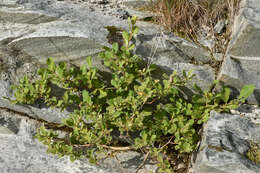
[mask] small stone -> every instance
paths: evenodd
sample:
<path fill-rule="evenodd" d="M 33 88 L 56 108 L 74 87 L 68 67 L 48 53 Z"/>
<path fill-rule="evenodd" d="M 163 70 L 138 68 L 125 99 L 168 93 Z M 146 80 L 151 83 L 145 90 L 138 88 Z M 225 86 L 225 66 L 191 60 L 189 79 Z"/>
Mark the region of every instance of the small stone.
<path fill-rule="evenodd" d="M 6 127 L 0 126 L 0 135 L 4 134 L 11 135 L 9 134 L 14 134 L 14 132 L 13 132 L 9 129 Z"/>
<path fill-rule="evenodd" d="M 181 169 L 186 167 L 187 166 L 183 163 L 179 163 L 181 164 L 178 164 L 177 169 Z"/>
<path fill-rule="evenodd" d="M 222 20 L 218 21 L 216 25 L 214 27 L 214 32 L 218 34 L 222 33 L 225 26 L 226 22 L 225 20 Z"/>

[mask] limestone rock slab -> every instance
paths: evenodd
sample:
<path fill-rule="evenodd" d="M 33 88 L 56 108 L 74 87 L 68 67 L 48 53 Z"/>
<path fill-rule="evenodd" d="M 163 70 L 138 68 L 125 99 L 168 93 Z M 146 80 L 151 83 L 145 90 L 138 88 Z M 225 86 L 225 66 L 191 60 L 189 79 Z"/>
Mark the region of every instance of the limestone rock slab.
<path fill-rule="evenodd" d="M 242 0 L 241 3 L 241 7 L 239 15 L 236 18 L 234 22 L 233 32 L 230 43 L 228 48 L 227 55 L 222 65 L 221 70 L 219 74 L 219 79 L 228 85 L 229 85 L 235 89 L 234 93 L 238 94 L 238 90 L 240 90 L 242 86 L 248 84 L 252 84 L 256 86 L 256 89 L 251 97 L 248 98 L 248 103 L 253 104 L 260 104 L 260 1 L 256 0 Z"/>
<path fill-rule="evenodd" d="M 44 14 L 25 12 L 18 12 L 22 9 L 17 8 L 18 11 L 11 11 L 13 12 L 3 10 L 1 11 L 0 12 L 1 20 L 8 22 L 15 23 L 19 23 L 36 24 L 50 22 L 58 19 L 55 17 L 43 15 Z"/>
<path fill-rule="evenodd" d="M 255 58 L 239 59 L 230 57 L 226 57 L 222 65 L 221 70 L 218 77 L 220 81 L 224 82 L 225 84 L 226 85 L 233 89 L 233 96 L 238 95 L 243 86 L 248 84 L 252 84 L 256 87 L 253 93 L 247 100 L 249 104 L 260 104 L 260 58 L 259 60 Z"/>
<path fill-rule="evenodd" d="M 195 163 L 194 167 L 196 172 L 201 173 L 256 173 L 260 172 L 260 165 L 256 164 L 251 161 L 246 157 L 246 153 L 250 147 L 249 142 L 253 142 L 257 143 L 260 142 L 260 126 L 255 125 L 249 118 L 243 117 L 240 115 L 225 114 L 221 114 L 216 112 L 211 112 L 211 116 L 209 120 L 205 125 L 202 140 L 197 155 L 194 155 Z"/>

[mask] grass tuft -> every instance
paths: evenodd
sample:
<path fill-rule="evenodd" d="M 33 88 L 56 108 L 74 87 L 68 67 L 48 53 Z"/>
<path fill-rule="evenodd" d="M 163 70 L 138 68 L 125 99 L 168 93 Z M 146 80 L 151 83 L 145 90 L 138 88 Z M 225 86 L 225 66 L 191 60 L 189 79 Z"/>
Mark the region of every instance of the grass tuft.
<path fill-rule="evenodd" d="M 210 28 L 210 32 L 214 34 L 214 26 L 221 20 L 228 20 L 229 23 L 227 25 L 228 27 L 232 26 L 234 17 L 237 12 L 238 12 L 240 0 L 158 0 L 154 2 L 155 21 L 161 25 L 162 25 L 167 29 L 182 37 L 191 39 L 192 41 L 197 42 L 197 38 L 204 27 Z M 227 27 L 226 29 L 226 33 L 230 33 Z"/>

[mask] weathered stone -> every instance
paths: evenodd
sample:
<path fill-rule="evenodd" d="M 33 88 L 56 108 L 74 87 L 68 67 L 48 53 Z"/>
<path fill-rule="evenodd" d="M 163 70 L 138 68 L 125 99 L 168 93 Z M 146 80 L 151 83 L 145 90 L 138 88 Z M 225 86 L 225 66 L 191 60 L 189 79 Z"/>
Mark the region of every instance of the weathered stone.
<path fill-rule="evenodd" d="M 236 18 L 234 25 L 232 37 L 229 47 L 228 46 L 227 56 L 224 61 L 218 78 L 225 83 L 233 87 L 237 90 L 241 89 L 242 86 L 246 84 L 252 84 L 256 86 L 256 88 L 253 95 L 248 98 L 248 102 L 252 104 L 260 104 L 260 1 L 256 0 L 243 0 L 241 4 L 242 8 L 241 8 L 240 13 Z"/>
<path fill-rule="evenodd" d="M 151 3 L 153 2 L 149 0 L 125 0 L 124 2 L 123 0 L 123 5 L 124 5 L 130 8 L 136 9 L 140 8 L 144 8 L 148 6 L 148 7 L 152 5 Z"/>
<path fill-rule="evenodd" d="M 136 16 L 139 18 L 137 19 L 143 20 L 147 20 L 145 19 L 150 18 L 154 15 L 152 13 L 144 11 L 140 11 L 133 9 L 127 9 L 127 13 L 128 12 L 130 16 Z"/>
<path fill-rule="evenodd" d="M 231 42 L 229 46 L 229 51 L 228 53 L 234 57 L 260 57 L 260 48 L 259 50 L 260 42 L 260 12 L 259 14 L 260 8 L 260 2 L 257 0 L 242 0 L 241 4 L 241 8 L 240 12 L 236 17 L 234 22 L 232 34 L 232 38 Z"/>
<path fill-rule="evenodd" d="M 260 70 L 259 72 L 260 67 L 259 64 L 260 60 L 254 59 L 253 58 L 249 59 L 250 58 L 244 59 L 239 59 L 230 57 L 226 57 L 222 65 L 221 70 L 218 77 L 220 81 L 224 82 L 225 84 L 226 85 L 232 88 L 233 88 L 233 96 L 238 95 L 239 95 L 239 92 L 244 85 L 248 84 L 252 84 L 256 87 L 253 94 L 247 99 L 249 104 L 259 104 L 260 102 Z"/>
<path fill-rule="evenodd" d="M 20 1 L 15 5 L 18 5 L 20 10 L 19 13 L 32 13 L 52 17 L 56 19 L 54 20 L 32 25 L 29 24 L 19 24 L 15 23 L 13 28 L 10 22 L 12 17 L 8 18 L 8 21 L 2 22 L 8 30 L 9 35 L 5 35 L 7 31 L 3 30 L 3 41 L 12 38 L 7 44 L 9 48 L 30 57 L 37 59 L 40 63 L 44 63 L 48 57 L 53 57 L 57 61 L 63 61 L 78 62 L 90 55 L 95 55 L 102 50 L 102 45 L 109 46 L 107 38 L 108 32 L 105 28 L 107 26 L 112 26 L 121 27 L 126 29 L 128 28 L 127 21 L 121 20 L 112 16 L 105 16 L 100 13 L 93 11 L 85 6 L 81 7 L 80 5 L 67 2 L 63 2 L 52 0 L 47 2 L 42 0 L 30 0 L 28 1 Z M 161 28 L 153 24 L 142 22 L 138 22 L 140 33 L 136 41 L 136 53 L 145 58 L 149 56 L 153 58 L 155 63 L 159 61 L 167 61 L 168 65 L 174 62 L 178 62 L 182 63 L 196 61 L 204 63 L 209 61 L 208 52 L 189 42 L 174 36 L 167 37 L 163 38 L 161 35 Z M 0 12 L 11 13 L 17 13 L 19 12 L 5 6 L 0 8 Z M 170 45 L 157 45 L 161 42 L 170 42 Z M 209 85 L 210 84 L 201 82 L 205 85 Z M 101 64 L 99 59 L 97 64 Z M 32 29 L 28 29 L 31 25 Z M 23 15 L 21 15 L 21 21 Z"/>
<path fill-rule="evenodd" d="M 114 17 L 110 16 L 103 16 L 98 13 L 92 12 L 90 9 L 81 7 L 79 5 L 71 4 L 64 2 L 50 1 L 47 4 L 40 1 L 31 0 L 29 1 L 20 2 L 21 8 L 25 7 L 22 12 L 31 11 L 53 17 L 59 17 L 57 21 L 40 24 L 34 27 L 34 33 L 21 33 L 18 39 L 15 39 L 8 45 L 14 49 L 19 50 L 40 59 L 44 56 L 58 57 L 63 56 L 70 60 L 80 58 L 101 51 L 101 45 L 109 45 L 106 38 L 108 33 L 104 26 L 113 26 L 127 28 L 128 26 L 126 21 L 121 21 Z M 161 31 L 158 27 L 152 24 L 142 22 L 138 22 L 138 26 L 140 27 L 140 34 L 144 34 L 145 37 L 141 37 L 140 44 L 148 37 L 155 41 L 148 43 L 152 47 L 156 47 L 157 45 L 156 39 Z M 181 45 L 181 51 L 188 54 L 187 55 L 204 62 L 208 60 L 206 51 L 202 51 L 196 46 L 186 42 L 183 40 L 178 40 L 178 47 Z M 175 55 L 177 55 L 180 50 L 172 49 L 168 47 L 161 48 L 166 52 L 170 52 L 173 56 L 172 58 L 179 59 L 180 63 L 184 61 L 180 58 L 176 58 Z M 145 57 L 149 52 L 141 52 L 141 55 Z M 143 45 L 136 45 L 141 49 L 145 46 Z M 32 48 L 28 47 L 32 44 L 36 46 Z M 7 29 L 12 31 L 12 27 Z M 41 2 L 45 5 L 39 5 Z M 172 43 L 174 45 L 177 41 Z M 77 56 L 75 52 L 79 53 Z"/>
<path fill-rule="evenodd" d="M 144 156 L 136 152 L 130 152 L 120 153 L 118 157 L 119 161 L 110 158 L 105 160 L 101 162 L 99 166 L 92 165 L 85 159 L 80 160 L 73 162 L 70 161 L 68 157 L 59 158 L 51 154 L 46 153 L 47 147 L 42 144 L 35 139 L 34 136 L 36 132 L 36 128 L 41 124 L 33 120 L 23 117 L 18 114 L 14 114 L 0 109 L 0 150 L 1 148 L 0 157 L 0 167 L 1 173 L 17 173 L 24 172 L 29 173 L 44 172 L 49 173 L 53 172 L 58 173 L 104 173 L 110 172 L 117 173 L 122 173 L 126 169 L 129 173 L 133 173 L 134 171 L 139 165 L 144 157 Z M 157 168 L 149 163 L 147 163 L 144 168 L 139 171 L 148 172 Z M 14 132 L 14 133 L 5 134 L 1 133 L 1 126 L 3 124 Z M 119 162 L 121 163 L 119 166 Z"/>
<path fill-rule="evenodd" d="M 1 115 L 0 116 L 0 135 L 3 134 L 17 134 L 19 131 L 20 121 L 21 123 L 20 119 L 18 119 L 14 117 L 8 117 Z"/>
<path fill-rule="evenodd" d="M 168 72 L 173 70 L 182 73 L 183 70 L 187 71 L 192 70 L 196 76 L 191 83 L 196 82 L 201 88 L 206 89 L 210 86 L 213 81 L 215 77 L 213 68 L 208 65 L 202 66 L 204 65 L 196 65 L 192 64 L 194 61 L 202 64 L 210 61 L 207 51 L 197 46 L 196 45 L 185 40 L 170 34 L 166 34 L 146 35 L 141 34 L 137 36 L 137 43 L 136 54 L 142 56 L 143 54 L 147 61 L 147 62 L 152 63 L 158 65 L 163 72 Z M 160 74 L 159 70 L 157 74 Z"/>
<path fill-rule="evenodd" d="M 226 21 L 225 20 L 222 20 L 218 21 L 216 25 L 214 27 L 214 32 L 220 34 L 222 31 L 223 33 L 223 30 L 226 24 Z"/>
<path fill-rule="evenodd" d="M 173 59 L 170 61 L 175 62 L 187 62 L 196 61 L 202 63 L 206 63 L 210 61 L 209 52 L 186 40 L 176 36 L 170 33 L 160 32 L 161 33 L 147 34 L 148 35 L 142 34 L 142 33 L 137 36 L 137 46 L 136 53 L 145 57 L 151 58 L 157 60 L 154 62 L 162 60 L 164 60 L 164 58 L 169 59 Z M 153 26 L 152 24 L 151 27 Z"/>
<path fill-rule="evenodd" d="M 247 118 L 240 115 L 222 114 L 215 112 L 211 112 L 211 116 L 208 122 L 205 124 L 204 129 L 203 136 L 198 153 L 194 155 L 195 162 L 194 166 L 195 172 L 200 173 L 256 173 L 260 172 L 260 165 L 255 164 L 246 157 L 246 153 L 250 147 L 249 142 L 253 142 L 257 143 L 260 142 L 260 126 L 257 126 L 253 123 Z"/>
<path fill-rule="evenodd" d="M 0 99 L 0 108 L 5 108 L 18 112 L 22 114 L 26 114 L 26 115 L 35 119 L 42 120 L 49 122 L 56 123 L 61 123 L 63 118 L 64 119 L 67 118 L 70 113 L 69 111 L 60 112 L 60 109 L 53 109 L 48 107 L 47 108 L 45 104 L 24 105 L 10 104 L 8 100 Z"/>
<path fill-rule="evenodd" d="M 11 93 L 10 83 L 7 81 L 0 80 L 0 97 L 2 98 L 3 97 L 7 97 L 11 96 L 10 92 Z"/>
<path fill-rule="evenodd" d="M 161 73 L 165 72 L 169 74 L 170 74 L 172 70 L 177 71 L 177 73 L 181 76 L 183 71 L 187 72 L 191 71 L 194 75 L 195 74 L 194 78 L 190 81 L 188 83 L 188 88 L 192 90 L 194 83 L 198 84 L 203 90 L 207 90 L 212 83 L 214 79 L 214 72 L 210 66 L 208 65 L 201 66 L 195 65 L 188 63 L 174 63 L 168 62 L 168 64 L 167 65 L 166 61 L 158 61 L 159 65 L 160 63 L 163 68 L 161 68 L 166 70 Z M 190 96 L 193 94 L 191 93 L 186 93 Z M 159 74 L 159 70 L 160 70 L 159 68 L 158 72 Z"/>
<path fill-rule="evenodd" d="M 42 15 L 38 13 L 28 13 L 30 12 L 22 13 L 18 12 L 20 11 L 14 12 L 16 11 L 12 12 L 4 11 L 4 10 L 0 12 L 1 20 L 8 22 L 15 23 L 19 23 L 36 24 L 50 22 L 55 20 L 58 18 L 50 16 Z M 21 10 L 20 8 L 19 10 Z"/>
<path fill-rule="evenodd" d="M 52 37 L 40 37 L 24 39 L 17 42 L 12 42 L 10 45 L 13 49 L 24 50 L 22 51 L 34 58 L 38 59 L 40 63 L 44 64 L 49 57 L 54 57 L 56 62 L 62 61 L 66 61 L 75 60 L 82 58 L 86 58 L 87 56 L 92 55 L 96 53 L 101 51 L 102 46 L 93 41 L 86 38 L 81 38 L 65 36 L 66 37 L 60 36 L 56 36 Z M 44 47 L 44 49 L 40 49 L 40 47 Z M 30 45 L 34 45 L 33 47 Z"/>
<path fill-rule="evenodd" d="M 137 16 L 139 20 L 140 19 L 145 19 L 153 17 L 154 14 L 150 11 L 148 11 L 148 8 L 152 9 L 150 8 L 153 6 L 153 2 L 149 0 L 127 0 L 122 2 L 123 5 L 126 6 L 126 9 L 128 13 L 132 16 Z"/>
<path fill-rule="evenodd" d="M 241 115 L 241 116 L 249 118 L 254 124 L 259 125 L 260 125 L 260 107 L 259 107 L 256 105 L 242 105 L 236 110 L 231 110 L 231 113 L 234 114 Z"/>

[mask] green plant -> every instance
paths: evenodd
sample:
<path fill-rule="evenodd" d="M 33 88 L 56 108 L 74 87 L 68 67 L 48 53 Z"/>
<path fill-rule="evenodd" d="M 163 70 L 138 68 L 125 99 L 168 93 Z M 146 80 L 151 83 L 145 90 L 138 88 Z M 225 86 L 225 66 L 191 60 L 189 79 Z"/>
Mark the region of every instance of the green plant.
<path fill-rule="evenodd" d="M 135 150 L 144 152 L 148 156 L 158 159 L 159 172 L 171 172 L 174 166 L 172 155 L 173 151 L 179 153 L 190 153 L 195 149 L 200 136 L 198 132 L 201 127 L 202 123 L 208 120 L 210 111 L 214 110 L 221 112 L 237 107 L 241 103 L 251 94 L 254 88 L 253 86 L 247 86 L 242 89 L 239 99 L 229 100 L 230 89 L 225 87 L 218 93 L 211 92 L 217 83 L 216 81 L 208 91 L 202 91 L 196 84 L 195 87 L 198 93 L 193 96 L 192 101 L 185 98 L 180 88 L 186 85 L 194 76 L 191 72 L 186 73 L 185 70 L 180 76 L 174 71 L 170 76 L 164 75 L 162 80 L 156 80 L 152 78 L 152 74 L 156 68 L 155 64 L 144 68 L 143 61 L 137 56 L 130 51 L 136 46 L 131 42 L 133 36 L 137 34 L 139 29 L 136 25 L 136 17 L 129 19 L 130 32 L 123 31 L 122 36 L 124 40 L 124 45 L 120 48 L 117 43 L 112 44 L 112 48 L 104 47 L 105 51 L 99 54 L 104 61 L 104 65 L 108 67 L 113 71 L 111 81 L 106 81 L 99 75 L 99 71 L 92 65 L 91 57 L 86 58 L 87 66 L 83 64 L 80 68 L 72 67 L 69 68 L 67 64 L 63 62 L 56 65 L 51 57 L 47 61 L 47 67 L 38 70 L 39 79 L 31 83 L 26 76 L 19 84 L 12 87 L 15 92 L 15 100 L 9 100 L 13 103 L 31 104 L 37 101 L 43 101 L 49 106 L 61 108 L 62 111 L 68 107 L 74 107 L 74 112 L 66 119 L 64 119 L 60 127 L 68 129 L 66 135 L 62 135 L 51 129 L 47 129 L 43 126 L 38 129 L 36 136 L 41 142 L 48 146 L 48 152 L 61 156 L 68 155 L 72 161 L 83 157 L 89 158 L 89 161 L 94 163 L 101 159 L 99 153 L 103 153 L 103 156 L 114 155 L 117 151 Z M 56 96 L 52 88 L 54 86 L 62 88 L 64 93 L 62 96 Z M 128 140 L 119 141 L 116 132 L 119 132 L 121 137 Z"/>

